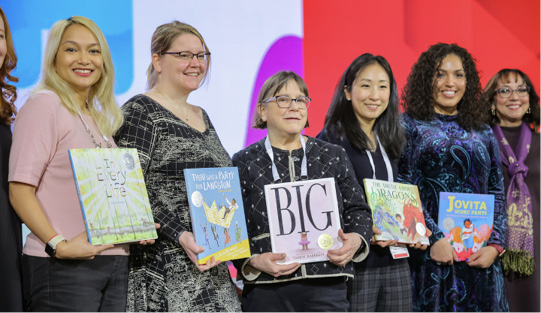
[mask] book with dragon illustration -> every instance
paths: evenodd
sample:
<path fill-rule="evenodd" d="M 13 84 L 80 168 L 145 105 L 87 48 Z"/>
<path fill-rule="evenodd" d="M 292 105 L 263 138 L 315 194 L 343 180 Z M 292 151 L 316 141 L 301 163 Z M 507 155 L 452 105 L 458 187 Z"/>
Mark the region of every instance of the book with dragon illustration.
<path fill-rule="evenodd" d="M 486 246 L 493 229 L 494 209 L 494 195 L 484 194 L 454 193 L 440 192 L 439 208 L 438 225 L 454 249 L 459 261 L 463 261 L 468 260 L 469 256 Z"/>
<path fill-rule="evenodd" d="M 285 253 L 285 260 L 278 261 L 279 264 L 300 263 L 309 263 L 329 260 L 327 254 L 329 250 L 339 249 L 343 244 L 341 238 L 337 235 L 341 227 L 340 218 L 337 201 L 335 182 L 334 178 L 317 179 L 265 185 L 265 196 L 272 249 L 273 253 Z"/>
<path fill-rule="evenodd" d="M 221 167 L 213 168 L 184 169 L 185 178 L 193 231 L 194 236 L 197 244 L 206 250 L 197 255 L 199 264 L 205 264 L 211 257 L 223 261 L 245 258 L 251 256 L 238 171 L 237 167 Z"/>
<path fill-rule="evenodd" d="M 136 149 L 69 149 L 69 155 L 85 223 L 89 242 L 94 245 L 125 243 L 157 238 L 153 215 L 151 210 L 146 187 L 138 155 Z"/>
<path fill-rule="evenodd" d="M 396 240 L 403 244 L 420 242 L 427 245 L 430 243 L 427 236 L 427 230 L 417 185 L 406 184 L 370 179 L 364 179 L 364 183 L 367 201 L 372 211 L 374 224 L 383 234 L 374 236 L 377 241 Z"/>

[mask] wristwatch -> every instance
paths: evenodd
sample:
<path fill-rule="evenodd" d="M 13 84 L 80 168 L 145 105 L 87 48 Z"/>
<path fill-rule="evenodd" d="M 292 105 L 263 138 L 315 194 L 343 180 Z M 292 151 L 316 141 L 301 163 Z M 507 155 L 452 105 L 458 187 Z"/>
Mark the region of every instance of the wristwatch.
<path fill-rule="evenodd" d="M 56 253 L 56 248 L 59 243 L 66 240 L 62 235 L 56 234 L 58 235 L 53 236 L 45 246 L 45 252 L 51 257 L 55 257 Z"/>

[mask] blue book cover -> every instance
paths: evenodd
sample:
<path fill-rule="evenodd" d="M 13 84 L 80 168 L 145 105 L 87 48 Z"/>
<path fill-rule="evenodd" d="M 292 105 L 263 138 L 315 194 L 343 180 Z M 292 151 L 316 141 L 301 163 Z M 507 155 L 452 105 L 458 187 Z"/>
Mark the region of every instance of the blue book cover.
<path fill-rule="evenodd" d="M 211 257 L 223 261 L 246 258 L 251 255 L 250 250 L 238 171 L 237 167 L 220 167 L 212 168 L 184 169 L 185 178 L 193 231 L 194 236 L 197 244 L 206 250 L 197 255 L 199 264 L 205 264 Z"/>
<path fill-rule="evenodd" d="M 452 245 L 460 261 L 468 260 L 469 256 L 487 245 L 488 240 L 492 232 L 494 215 L 494 195 L 484 194 L 458 193 L 440 192 L 439 210 L 438 225 L 445 235 L 445 237 Z"/>

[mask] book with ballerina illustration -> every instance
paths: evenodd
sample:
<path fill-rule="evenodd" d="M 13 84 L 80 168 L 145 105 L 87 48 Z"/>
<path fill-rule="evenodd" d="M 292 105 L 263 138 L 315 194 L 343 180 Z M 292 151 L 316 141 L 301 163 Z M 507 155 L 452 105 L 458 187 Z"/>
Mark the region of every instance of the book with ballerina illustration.
<path fill-rule="evenodd" d="M 493 229 L 494 209 L 494 195 L 484 194 L 452 193 L 444 192 L 440 192 L 438 225 L 454 249 L 459 261 L 464 261 L 468 260 L 469 256 L 486 246 Z"/>
<path fill-rule="evenodd" d="M 372 210 L 374 225 L 383 233 L 380 235 L 374 235 L 375 239 L 379 241 L 394 240 L 404 244 L 420 242 L 425 245 L 429 244 L 426 225 L 417 186 L 413 185 L 370 179 L 364 179 L 365 192 L 367 197 L 367 202 Z"/>
<path fill-rule="evenodd" d="M 199 264 L 205 264 L 211 257 L 223 261 L 246 258 L 251 255 L 250 250 L 238 171 L 237 167 L 223 167 L 219 168 L 208 168 L 184 169 L 185 178 L 193 232 L 197 244 L 206 250 L 197 255 Z"/>
<path fill-rule="evenodd" d="M 329 249 L 338 249 L 342 246 L 342 242 L 338 235 L 338 231 L 341 227 L 337 203 L 335 182 L 334 178 L 320 179 L 265 185 L 265 195 L 269 224 L 272 252 L 286 254 L 286 258 L 276 263 L 282 264 L 318 262 L 328 260 L 327 253 Z"/>
<path fill-rule="evenodd" d="M 124 243 L 157 238 L 153 215 L 151 210 L 146 187 L 138 155 L 136 149 L 69 149 L 69 155 L 86 228 L 89 242 L 95 245 Z"/>

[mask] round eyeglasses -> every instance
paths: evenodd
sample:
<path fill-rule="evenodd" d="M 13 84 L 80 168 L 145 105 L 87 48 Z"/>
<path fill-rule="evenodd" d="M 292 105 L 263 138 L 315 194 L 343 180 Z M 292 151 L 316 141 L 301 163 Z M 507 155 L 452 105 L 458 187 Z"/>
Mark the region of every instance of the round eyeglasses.
<path fill-rule="evenodd" d="M 283 95 L 281 96 L 276 96 L 266 100 L 262 103 L 266 103 L 274 101 L 277 103 L 280 108 L 290 108 L 291 104 L 295 101 L 298 108 L 301 109 L 306 109 L 310 106 L 311 100 L 311 98 L 304 96 L 299 97 L 295 99 L 293 99 L 288 96 Z"/>
<path fill-rule="evenodd" d="M 182 51 L 178 52 L 162 52 L 161 55 L 168 54 L 176 56 L 179 59 L 186 62 L 190 62 L 194 57 L 195 56 L 199 62 L 203 63 L 207 63 L 208 59 L 208 58 L 211 54 L 210 52 L 206 52 L 194 53 L 187 51 Z"/>
<path fill-rule="evenodd" d="M 504 86 L 496 90 L 500 97 L 505 98 L 510 98 L 514 91 L 518 96 L 523 97 L 528 95 L 529 90 L 528 86 L 520 86 L 516 89 L 514 90 L 507 86 Z"/>

